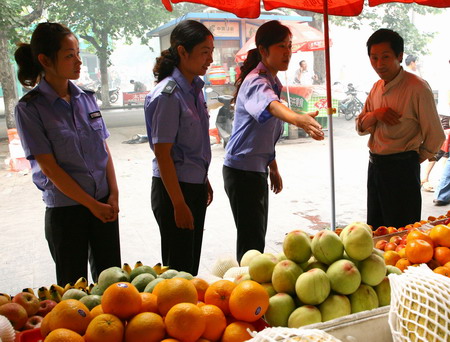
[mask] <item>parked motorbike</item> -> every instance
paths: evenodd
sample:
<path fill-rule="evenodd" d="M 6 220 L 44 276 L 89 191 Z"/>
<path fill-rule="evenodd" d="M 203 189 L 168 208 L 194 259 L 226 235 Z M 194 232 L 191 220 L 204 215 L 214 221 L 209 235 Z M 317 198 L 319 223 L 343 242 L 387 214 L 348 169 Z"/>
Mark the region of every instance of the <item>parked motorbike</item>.
<path fill-rule="evenodd" d="M 343 114 L 346 120 L 350 120 L 360 113 L 361 113 L 364 105 L 361 100 L 357 96 L 358 92 L 355 88 L 352 83 L 349 83 L 347 87 L 347 91 L 344 93 L 348 96 L 344 100 L 340 102 L 338 108 L 339 114 Z"/>
<path fill-rule="evenodd" d="M 112 103 L 116 103 L 119 98 L 119 92 L 120 88 L 118 86 L 117 88 L 109 89 L 109 102 Z M 95 93 L 96 98 L 101 101 L 102 101 L 101 95 L 102 97 L 101 90 L 101 85 L 99 85 Z"/>
<path fill-rule="evenodd" d="M 215 123 L 219 136 L 221 139 L 224 149 L 229 141 L 231 135 L 233 122 L 234 118 L 234 104 L 232 104 L 233 96 L 229 95 L 221 95 L 211 88 L 207 88 L 205 92 L 209 93 L 213 92 L 217 95 L 213 96 L 210 96 L 209 99 L 217 100 L 224 105 L 220 107 L 217 115 Z"/>

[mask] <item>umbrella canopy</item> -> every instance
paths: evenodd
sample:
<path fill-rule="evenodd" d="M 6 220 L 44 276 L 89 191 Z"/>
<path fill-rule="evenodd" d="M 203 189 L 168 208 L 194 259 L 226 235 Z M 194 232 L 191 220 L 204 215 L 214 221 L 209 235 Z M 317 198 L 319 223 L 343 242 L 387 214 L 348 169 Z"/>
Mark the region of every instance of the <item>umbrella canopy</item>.
<path fill-rule="evenodd" d="M 289 28 L 292 34 L 292 52 L 294 53 L 300 51 L 310 51 L 321 50 L 325 49 L 324 37 L 322 32 L 310 26 L 306 23 L 282 23 Z M 252 36 L 242 47 L 236 54 L 235 58 L 236 62 L 242 62 L 246 59 L 248 51 L 256 47 L 255 42 L 255 36 Z"/>

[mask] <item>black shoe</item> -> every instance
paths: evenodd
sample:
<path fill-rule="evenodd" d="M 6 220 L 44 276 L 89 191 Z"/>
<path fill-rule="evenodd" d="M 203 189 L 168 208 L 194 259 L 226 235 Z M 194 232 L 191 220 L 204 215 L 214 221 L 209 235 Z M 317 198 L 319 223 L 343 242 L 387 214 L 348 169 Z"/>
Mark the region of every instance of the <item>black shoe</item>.
<path fill-rule="evenodd" d="M 433 202 L 435 206 L 444 206 L 450 204 L 449 202 L 439 200 L 435 199 L 434 198 Z"/>

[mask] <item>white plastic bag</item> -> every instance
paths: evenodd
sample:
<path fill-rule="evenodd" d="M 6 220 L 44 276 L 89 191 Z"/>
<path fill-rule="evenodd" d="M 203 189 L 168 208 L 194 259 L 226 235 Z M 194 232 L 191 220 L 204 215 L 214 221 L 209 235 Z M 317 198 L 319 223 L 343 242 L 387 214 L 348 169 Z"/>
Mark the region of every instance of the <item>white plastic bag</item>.
<path fill-rule="evenodd" d="M 252 333 L 253 338 L 247 341 L 258 342 L 270 342 L 281 341 L 292 342 L 296 341 L 301 342 L 341 342 L 340 340 L 325 332 L 320 330 L 314 329 L 304 329 L 300 328 L 298 329 L 290 328 L 278 327 L 276 328 L 267 328 L 257 333 Z"/>

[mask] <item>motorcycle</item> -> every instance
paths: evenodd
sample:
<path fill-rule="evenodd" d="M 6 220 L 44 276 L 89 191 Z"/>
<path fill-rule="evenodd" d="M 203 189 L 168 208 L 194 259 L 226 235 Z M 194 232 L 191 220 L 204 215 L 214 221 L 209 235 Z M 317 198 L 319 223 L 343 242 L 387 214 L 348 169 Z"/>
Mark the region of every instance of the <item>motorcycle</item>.
<path fill-rule="evenodd" d="M 115 87 L 117 88 L 109 89 L 109 102 L 112 103 L 116 103 L 119 98 L 119 92 L 120 88 L 119 87 Z M 100 83 L 95 91 L 95 95 L 98 100 L 102 101 L 101 87 Z"/>
<path fill-rule="evenodd" d="M 348 90 L 344 93 L 348 96 L 344 100 L 340 102 L 338 108 L 339 114 L 343 114 L 346 120 L 350 120 L 360 113 L 361 113 L 364 105 L 360 99 L 357 96 L 358 91 L 355 88 L 352 83 L 347 84 Z"/>
<path fill-rule="evenodd" d="M 221 95 L 211 88 L 207 88 L 205 92 L 209 93 L 213 92 L 217 95 L 209 97 L 209 99 L 216 100 L 223 104 L 220 108 L 217 114 L 215 125 L 218 131 L 219 136 L 222 142 L 224 148 L 225 148 L 230 138 L 232 132 L 232 128 L 234 117 L 234 104 L 232 104 L 233 96 L 229 95 Z"/>

